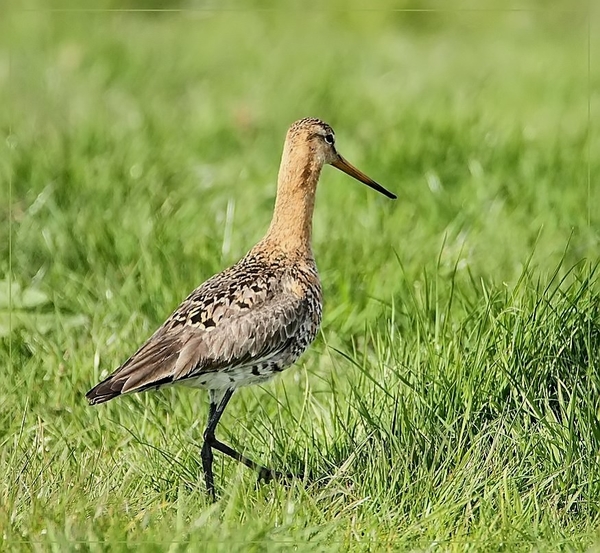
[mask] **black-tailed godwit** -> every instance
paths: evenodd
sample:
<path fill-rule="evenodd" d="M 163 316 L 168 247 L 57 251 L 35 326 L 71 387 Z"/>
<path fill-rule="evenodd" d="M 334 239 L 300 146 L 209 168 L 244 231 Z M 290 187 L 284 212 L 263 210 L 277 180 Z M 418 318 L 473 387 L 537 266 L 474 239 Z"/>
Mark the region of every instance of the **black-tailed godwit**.
<path fill-rule="evenodd" d="M 312 221 L 316 188 L 323 165 L 330 164 L 393 200 L 397 197 L 351 165 L 336 150 L 334 132 L 329 125 L 318 119 L 306 118 L 294 123 L 287 132 L 279 173 L 274 213 L 267 234 L 238 263 L 209 279 L 191 293 L 156 332 L 121 366 L 86 394 L 90 404 L 102 403 L 126 393 L 139 392 L 177 383 L 208 389 L 210 398 L 210 407 L 201 455 L 207 491 L 215 499 L 212 450 L 216 449 L 258 471 L 261 479 L 267 480 L 279 474 L 256 463 L 215 438 L 215 429 L 234 391 L 240 387 L 264 382 L 293 364 L 315 338 L 321 321 L 322 309 L 321 286 L 311 246 Z"/>

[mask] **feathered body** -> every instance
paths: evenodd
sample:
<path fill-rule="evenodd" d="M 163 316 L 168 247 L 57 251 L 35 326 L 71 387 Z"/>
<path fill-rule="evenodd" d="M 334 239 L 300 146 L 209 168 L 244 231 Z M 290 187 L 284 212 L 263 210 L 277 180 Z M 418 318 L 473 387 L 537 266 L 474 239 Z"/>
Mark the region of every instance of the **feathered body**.
<path fill-rule="evenodd" d="M 123 393 L 136 392 L 178 382 L 191 386 L 214 390 L 219 395 L 224 390 L 263 382 L 293 364 L 316 336 L 322 317 L 322 300 L 321 287 L 314 259 L 310 256 L 293 259 L 284 251 L 268 249 L 262 241 L 235 265 L 212 277 L 191 293 L 144 345 L 114 373 L 94 388 L 91 403 L 101 403 Z"/>

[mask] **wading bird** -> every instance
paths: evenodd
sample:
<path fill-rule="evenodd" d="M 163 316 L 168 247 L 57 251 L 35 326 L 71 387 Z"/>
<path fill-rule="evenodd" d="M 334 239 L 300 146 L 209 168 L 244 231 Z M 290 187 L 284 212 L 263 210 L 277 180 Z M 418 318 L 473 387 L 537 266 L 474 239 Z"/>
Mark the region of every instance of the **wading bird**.
<path fill-rule="evenodd" d="M 86 394 L 90 404 L 103 403 L 123 394 L 143 391 L 177 383 L 207 389 L 211 399 L 201 456 L 207 492 L 214 500 L 213 448 L 258 471 L 259 479 L 268 480 L 280 474 L 252 461 L 215 437 L 215 429 L 234 391 L 239 387 L 263 383 L 294 363 L 316 336 L 322 315 L 322 291 L 311 246 L 312 221 L 317 183 L 323 166 L 330 164 L 393 200 L 397 197 L 354 167 L 337 152 L 332 127 L 320 120 L 307 117 L 294 123 L 287 132 L 278 178 L 277 193 L 272 221 L 266 235 L 236 264 L 209 279 L 191 293 L 156 332 L 121 366 Z"/>

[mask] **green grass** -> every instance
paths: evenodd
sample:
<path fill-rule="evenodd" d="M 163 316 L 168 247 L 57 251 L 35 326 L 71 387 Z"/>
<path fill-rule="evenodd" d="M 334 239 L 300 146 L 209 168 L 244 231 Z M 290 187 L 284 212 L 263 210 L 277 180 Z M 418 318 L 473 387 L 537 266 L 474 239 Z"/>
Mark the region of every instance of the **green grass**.
<path fill-rule="evenodd" d="M 280 551 L 445 550 L 454 551 L 583 550 L 600 547 L 600 388 L 599 173 L 597 21 L 568 5 L 527 2 L 524 10 L 413 12 L 389 11 L 410 4 L 379 3 L 380 9 L 306 8 L 235 3 L 223 11 L 206 9 L 165 13 L 15 11 L 0 17 L 0 183 L 0 443 L 0 550 Z M 317 198 L 313 247 L 323 280 L 325 307 L 321 336 L 295 366 L 268 385 L 236 392 L 217 433 L 256 460 L 308 475 L 286 487 L 272 484 L 256 488 L 253 473 L 217 455 L 216 478 L 222 499 L 212 506 L 205 495 L 199 450 L 208 405 L 205 393 L 183 388 L 123 398 L 94 409 L 83 396 L 97 380 L 124 361 L 192 288 L 245 253 L 268 227 L 282 142 L 288 124 L 310 114 L 333 124 L 341 153 L 400 197 L 393 203 L 332 169 L 325 167 Z M 96 6 L 155 7 L 166 3 L 111 3 Z M 173 9 L 194 6 L 173 0 Z"/>

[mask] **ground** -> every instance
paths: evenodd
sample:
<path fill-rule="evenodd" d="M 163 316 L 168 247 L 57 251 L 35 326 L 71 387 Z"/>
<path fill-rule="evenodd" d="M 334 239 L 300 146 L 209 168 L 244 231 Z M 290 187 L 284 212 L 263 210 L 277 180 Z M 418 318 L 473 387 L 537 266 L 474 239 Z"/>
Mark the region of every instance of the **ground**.
<path fill-rule="evenodd" d="M 452 551 L 583 550 L 600 546 L 600 284 L 598 280 L 600 136 L 598 130 L 600 25 L 584 4 L 548 2 L 448 4 L 399 2 L 307 4 L 156 2 L 50 2 L 29 1 L 7 7 L 0 25 L 0 126 L 4 134 L 0 153 L 0 550 L 317 551 L 437 550 Z M 255 474 L 216 453 L 216 476 L 221 500 L 212 505 L 205 495 L 199 451 L 208 405 L 205 392 L 181 388 L 122 398 L 98 407 L 88 407 L 84 392 L 128 357 L 196 285 L 236 260 L 262 236 L 269 223 L 282 144 L 288 124 L 305 115 L 319 117 L 333 125 L 340 153 L 399 197 L 394 203 L 327 166 L 321 176 L 314 223 L 314 251 L 323 281 L 325 304 L 322 333 L 298 364 L 267 385 L 237 392 L 218 429 L 218 435 L 251 457 L 284 471 L 306 474 L 289 485 L 255 485 Z M 127 11 L 141 6 L 172 11 Z"/>

